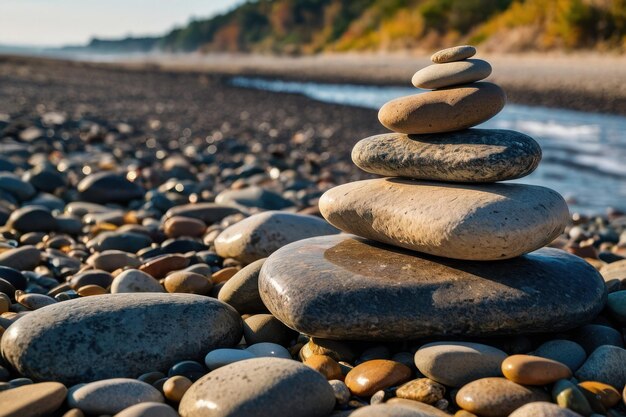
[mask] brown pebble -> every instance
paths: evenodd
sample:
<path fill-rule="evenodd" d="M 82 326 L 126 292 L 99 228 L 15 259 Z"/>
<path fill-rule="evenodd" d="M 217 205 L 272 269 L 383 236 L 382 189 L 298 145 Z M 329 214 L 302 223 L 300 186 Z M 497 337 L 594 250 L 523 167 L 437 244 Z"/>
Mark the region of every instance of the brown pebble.
<path fill-rule="evenodd" d="M 84 413 L 79 409 L 77 408 L 73 408 L 75 409 L 71 409 L 64 414 L 63 415 L 62 417 L 84 417 Z"/>
<path fill-rule="evenodd" d="M 191 272 L 183 271 L 178 271 L 167 276 L 164 281 L 164 288 L 170 293 L 187 293 L 205 295 L 209 293 L 213 285 L 210 279 L 208 279 L 203 275 Z"/>
<path fill-rule="evenodd" d="M 45 382 L 26 385 L 0 392 L 0 415 L 4 417 L 35 417 L 48 415 L 59 409 L 65 400 L 67 390 L 65 386 L 56 382 Z"/>
<path fill-rule="evenodd" d="M 444 398 L 445 392 L 445 387 L 442 385 L 428 378 L 420 378 L 408 382 L 398 388 L 396 392 L 397 397 L 426 403 L 431 405 Z"/>
<path fill-rule="evenodd" d="M 218 283 L 226 282 L 227 281 L 235 275 L 239 270 L 239 268 L 235 267 L 227 267 L 215 272 L 212 276 L 212 278 L 213 282 Z"/>
<path fill-rule="evenodd" d="M 184 256 L 180 254 L 169 254 L 167 255 L 163 255 L 149 260 L 138 268 L 157 279 L 164 278 L 169 272 L 181 270 L 188 266 L 189 260 Z"/>
<path fill-rule="evenodd" d="M 90 296 L 107 294 L 107 290 L 97 285 L 87 285 L 80 287 L 77 291 L 78 294 L 83 297 Z"/>
<path fill-rule="evenodd" d="M 321 373 L 328 380 L 343 380 L 344 378 L 342 374 L 340 365 L 336 361 L 329 357 L 324 355 L 311 355 L 304 363 L 304 364 Z"/>
<path fill-rule="evenodd" d="M 376 391 L 400 384 L 410 379 L 412 374 L 411 369 L 404 365 L 394 361 L 381 359 L 378 359 L 365 362 L 353 368 L 348 374 L 345 379 L 345 383 L 354 395 L 367 397 L 373 395 Z"/>
<path fill-rule="evenodd" d="M 313 337 L 306 343 L 300 351 L 299 354 L 300 359 L 304 361 L 311 355 L 316 354 L 329 356 L 339 362 L 343 361 L 348 362 L 353 362 L 356 357 L 356 355 L 348 345 L 342 342 L 338 341 Z"/>
<path fill-rule="evenodd" d="M 621 401 L 621 396 L 619 391 L 612 386 L 601 382 L 595 381 L 585 381 L 578 384 L 580 388 L 581 387 L 590 392 L 601 402 L 604 407 L 610 408 L 614 406 Z"/>
<path fill-rule="evenodd" d="M 193 384 L 191 380 L 183 376 L 178 375 L 167 379 L 163 385 L 163 391 L 167 399 L 174 402 L 180 402 L 180 401 L 185 393 L 191 386 Z"/>
<path fill-rule="evenodd" d="M 198 219 L 180 216 L 174 216 L 166 220 L 163 227 L 166 235 L 171 238 L 175 238 L 184 236 L 193 237 L 200 237 L 206 229 L 206 224 L 202 221 Z"/>
<path fill-rule="evenodd" d="M 504 376 L 508 379 L 519 384 L 526 385 L 548 385 L 560 379 L 569 379 L 572 375 L 571 371 L 566 365 L 550 359 L 534 356 L 519 354 L 507 357 L 502 363 L 501 367 Z"/>

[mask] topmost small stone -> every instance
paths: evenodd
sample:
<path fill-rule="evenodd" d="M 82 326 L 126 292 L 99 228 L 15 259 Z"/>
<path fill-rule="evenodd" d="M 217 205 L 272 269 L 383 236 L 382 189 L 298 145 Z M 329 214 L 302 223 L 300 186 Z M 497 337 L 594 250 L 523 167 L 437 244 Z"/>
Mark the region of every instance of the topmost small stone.
<path fill-rule="evenodd" d="M 435 53 L 431 57 L 431 61 L 435 63 L 445 63 L 463 60 L 471 57 L 475 55 L 476 51 L 475 47 L 468 45 L 461 45 L 441 50 Z"/>

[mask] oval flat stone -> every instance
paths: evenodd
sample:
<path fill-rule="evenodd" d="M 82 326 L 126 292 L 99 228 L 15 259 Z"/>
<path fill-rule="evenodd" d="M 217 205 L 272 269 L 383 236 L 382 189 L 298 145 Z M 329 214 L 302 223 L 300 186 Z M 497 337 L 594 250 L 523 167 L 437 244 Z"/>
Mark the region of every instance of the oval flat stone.
<path fill-rule="evenodd" d="M 385 176 L 404 177 L 427 180 L 458 182 L 492 182 L 509 180 L 523 177 L 534 171 L 541 159 L 542 154 L 540 146 L 531 137 L 515 131 L 490 129 L 469 129 L 459 132 L 423 135 L 408 135 L 397 133 L 387 133 L 366 138 L 358 142 L 352 150 L 352 160 L 358 167 L 367 172 Z"/>
<path fill-rule="evenodd" d="M 561 234 L 569 220 L 567 204 L 559 194 L 549 188 L 520 184 L 460 185 L 405 180 L 396 178 L 383 178 L 353 182 L 335 187 L 323 194 L 319 203 L 321 213 L 329 222 L 343 231 L 381 242 L 429 254 L 457 259 L 478 260 L 495 260 L 512 258 L 545 246 Z"/>
<path fill-rule="evenodd" d="M 502 376 L 501 365 L 507 354 L 499 349 L 483 344 L 467 342 L 433 342 L 420 347 L 415 354 L 415 364 L 420 372 L 432 379 L 445 385 L 453 387 L 460 387 L 474 380 L 489 377 Z"/>
<path fill-rule="evenodd" d="M 478 81 L 488 77 L 492 71 L 492 67 L 488 62 L 478 59 L 468 59 L 466 60 L 431 65 L 421 69 L 414 74 L 412 78 L 412 83 L 416 88 L 431 89 L 438 89 L 461 84 L 466 84 Z"/>
<path fill-rule="evenodd" d="M 220 221 L 229 215 L 241 213 L 241 211 L 237 208 L 225 205 L 213 203 L 197 203 L 195 204 L 187 204 L 174 207 L 170 209 L 165 213 L 164 218 L 165 220 L 175 216 L 179 216 L 192 218 L 200 220 L 209 225 Z"/>
<path fill-rule="evenodd" d="M 230 364 L 211 372 L 197 381 L 185 394 L 180 403 L 179 412 L 182 417 L 203 417 L 209 415 L 213 417 L 247 417 L 253 415 L 257 417 L 289 416 L 304 417 L 326 416 L 333 410 L 335 403 L 333 390 L 321 374 L 294 360 L 273 358 L 256 358 Z"/>
<path fill-rule="evenodd" d="M 475 47 L 468 45 L 462 45 L 448 48 L 435 52 L 431 57 L 431 61 L 435 63 L 444 63 L 458 61 L 474 56 L 476 53 Z"/>
<path fill-rule="evenodd" d="M 382 125 L 395 132 L 409 134 L 422 134 L 447 132 L 465 129 L 481 123 L 491 118 L 501 111 L 506 102 L 506 96 L 503 90 L 495 84 L 480 82 L 397 98 L 384 104 L 379 111 L 378 118 Z"/>
<path fill-rule="evenodd" d="M 66 398 L 67 390 L 65 386 L 57 382 L 42 382 L 44 383 L 30 384 L 0 392 L 0 415 L 4 417 L 36 417 L 49 415 L 61 407 Z"/>
<path fill-rule="evenodd" d="M 559 362 L 549 359 L 534 356 L 517 354 L 510 356 L 503 361 L 502 366 L 502 371 L 505 377 L 514 382 L 524 385 L 547 385 L 555 382 L 561 379 L 567 379 L 572 377 L 572 372 L 567 366 Z"/>
<path fill-rule="evenodd" d="M 581 417 L 580 414 L 568 409 L 559 406 L 555 404 L 543 401 L 539 401 L 526 404 L 519 408 L 509 415 L 509 417 L 527 417 L 531 416 L 544 417 Z"/>
<path fill-rule="evenodd" d="M 81 199 L 88 202 L 97 203 L 126 203 L 135 199 L 140 199 L 144 197 L 145 191 L 141 186 L 127 180 L 124 176 L 109 172 L 100 172 L 88 176 L 81 180 L 77 187 Z"/>
<path fill-rule="evenodd" d="M 584 362 L 586 358 L 585 350 L 578 344 L 569 340 L 555 339 L 546 342 L 539 346 L 532 354 L 536 356 L 542 357 L 560 362 L 568 366 L 572 372 L 576 371 Z"/>
<path fill-rule="evenodd" d="M 266 260 L 259 277 L 259 290 L 264 303 L 277 318 L 288 326 L 308 335 L 331 339 L 356 340 L 392 340 L 441 335 L 483 336 L 516 333 L 555 332 L 573 328 L 589 320 L 601 311 L 606 299 L 604 282 L 597 271 L 582 259 L 558 249 L 545 248 L 524 256 L 500 262 L 472 262 L 433 257 L 378 244 L 355 236 L 338 235 L 313 238 L 293 243 L 277 251 Z"/>
<path fill-rule="evenodd" d="M 68 406 L 77 408 L 88 414 L 93 414 L 97 415 L 106 414 L 112 415 L 138 403 L 147 402 L 165 402 L 161 393 L 151 385 L 134 379 L 120 378 L 107 379 L 89 383 L 70 391 L 68 395 Z"/>
<path fill-rule="evenodd" d="M 580 383 L 579 382 L 578 386 L 590 392 L 600 400 L 604 407 L 610 408 L 618 404 L 622 398 L 622 395 L 615 388 L 610 385 L 595 381 L 584 381 Z"/>
<path fill-rule="evenodd" d="M 2 354 L 20 373 L 35 380 L 55 380 L 70 384 L 117 377 L 133 377 L 157 369 L 166 369 L 181 360 L 200 359 L 207 350 L 223 347 L 231 347 L 240 341 L 242 334 L 242 325 L 240 317 L 231 307 L 212 298 L 188 294 L 135 293 L 87 297 L 63 302 L 29 313 L 13 324 L 4 334 L 1 342 Z"/>
<path fill-rule="evenodd" d="M 146 402 L 137 404 L 127 408 L 115 415 L 114 417 L 179 417 L 178 413 L 170 406 L 162 403 L 152 402 Z"/>
<path fill-rule="evenodd" d="M 484 417 L 503 417 L 507 416 L 515 410 L 526 404 L 539 401 L 549 401 L 550 397 L 542 389 L 531 387 L 525 387 L 503 378 L 484 378 L 472 382 L 466 385 L 459 390 L 456 396 L 456 401 L 459 406 L 465 410 Z"/>
<path fill-rule="evenodd" d="M 220 290 L 218 295 L 218 299 L 234 307 L 240 314 L 249 313 L 256 313 L 263 312 L 267 310 L 260 297 L 258 289 L 258 278 L 260 270 L 266 258 L 263 258 L 253 262 L 240 270 L 226 282 Z"/>
<path fill-rule="evenodd" d="M 376 392 L 383 389 L 398 385 L 409 380 L 412 374 L 410 368 L 398 362 L 381 359 L 377 359 L 362 363 L 355 367 L 346 375 L 345 382 L 349 389 L 354 395 L 367 397 L 371 396 Z"/>
<path fill-rule="evenodd" d="M 216 253 L 225 258 L 230 257 L 245 263 L 250 263 L 265 257 L 281 247 L 292 242 L 310 237 L 339 233 L 336 229 L 323 220 L 317 217 L 276 211 L 268 211 L 247 218 L 227 228 L 216 238 L 215 243 Z"/>

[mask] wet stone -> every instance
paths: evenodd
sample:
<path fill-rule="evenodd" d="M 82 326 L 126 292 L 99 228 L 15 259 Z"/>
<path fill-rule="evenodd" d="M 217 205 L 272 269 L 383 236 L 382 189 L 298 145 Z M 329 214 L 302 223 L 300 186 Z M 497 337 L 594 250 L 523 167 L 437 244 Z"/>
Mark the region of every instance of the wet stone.
<path fill-rule="evenodd" d="M 77 188 L 81 199 L 88 202 L 97 203 L 126 203 L 132 200 L 143 198 L 145 191 L 143 188 L 129 181 L 124 176 L 113 173 L 103 172 L 90 175 L 85 178 L 78 184 Z"/>
<path fill-rule="evenodd" d="M 132 379 L 122 378 L 115 378 L 92 382 L 71 390 L 68 395 L 68 406 L 77 408 L 86 413 L 99 415 L 104 414 L 114 414 L 123 410 L 133 405 L 143 402 L 164 402 L 163 397 L 159 391 L 147 383 Z"/>
<path fill-rule="evenodd" d="M 353 368 L 348 374 L 345 379 L 345 383 L 354 395 L 366 397 L 372 396 L 376 391 L 398 385 L 409 380 L 412 374 L 410 368 L 397 362 L 386 360 L 372 360 L 361 364 Z"/>

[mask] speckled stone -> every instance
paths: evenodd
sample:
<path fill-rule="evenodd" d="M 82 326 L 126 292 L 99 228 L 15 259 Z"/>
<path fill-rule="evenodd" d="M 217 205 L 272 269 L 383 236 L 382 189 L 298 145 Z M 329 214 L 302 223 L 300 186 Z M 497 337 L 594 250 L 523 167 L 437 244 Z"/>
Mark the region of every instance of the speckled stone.
<path fill-rule="evenodd" d="M 604 345 L 599 347 L 590 355 L 582 366 L 575 372 L 575 377 L 580 381 L 599 381 L 620 389 L 626 385 L 626 368 L 623 363 L 626 363 L 626 350 L 619 347 L 608 345 Z"/>
<path fill-rule="evenodd" d="M 356 410 L 350 414 L 350 417 L 439 417 L 436 415 L 431 415 L 421 411 L 395 405 L 383 404 L 376 404 L 363 407 Z"/>
<path fill-rule="evenodd" d="M 0 392 L 0 416 L 5 417 L 37 417 L 46 416 L 52 413 L 61 407 L 66 398 L 67 390 L 65 386 L 57 382 L 42 382 L 44 383 L 30 384 Z"/>
<path fill-rule="evenodd" d="M 461 84 L 466 84 L 478 81 L 488 77 L 492 71 L 492 67 L 488 62 L 478 59 L 468 59 L 466 60 L 430 65 L 419 70 L 412 76 L 412 83 L 416 88 L 431 89 L 439 89 Z"/>
<path fill-rule="evenodd" d="M 505 377 L 514 382 L 524 385 L 537 385 L 541 386 L 550 384 L 562 379 L 567 379 L 572 377 L 572 371 L 565 365 L 559 362 L 549 359 L 528 355 L 517 354 L 507 357 L 502 364 L 502 371 Z"/>
<path fill-rule="evenodd" d="M 520 407 L 510 414 L 509 417 L 527 417 L 531 416 L 536 417 L 581 417 L 581 415 L 575 412 L 552 403 L 546 402 L 531 402 Z"/>
<path fill-rule="evenodd" d="M 345 379 L 345 383 L 354 395 L 366 397 L 372 396 L 377 391 L 404 383 L 410 379 L 412 374 L 410 368 L 398 362 L 381 359 L 377 359 L 362 363 L 352 369 L 347 375 Z"/>
<path fill-rule="evenodd" d="M 232 306 L 241 314 L 250 314 L 263 312 L 267 310 L 260 297 L 258 286 L 258 277 L 265 258 L 253 262 L 240 270 L 223 285 L 218 294 L 218 299 Z"/>
<path fill-rule="evenodd" d="M 466 129 L 486 121 L 501 111 L 506 102 L 506 96 L 503 90 L 495 84 L 484 82 L 479 82 L 402 97 L 390 101 L 383 105 L 379 111 L 378 118 L 382 125 L 395 132 L 409 134 L 423 134 L 447 132 Z"/>
<path fill-rule="evenodd" d="M 545 248 L 524 256 L 501 262 L 471 262 L 432 257 L 370 242 L 353 236 L 340 235 L 306 239 L 284 247 L 268 258 L 260 272 L 259 287 L 263 302 L 275 316 L 289 327 L 309 335 L 331 339 L 356 340 L 392 340 L 441 335 L 483 336 L 515 333 L 554 332 L 569 329 L 593 318 L 602 310 L 606 299 L 604 283 L 596 270 L 580 258 L 557 249 Z"/>
<path fill-rule="evenodd" d="M 257 358 L 234 363 L 218 369 L 201 378 L 186 392 L 179 406 L 179 412 L 182 417 L 248 417 L 252 415 L 256 417 L 272 417 L 282 415 L 296 417 L 309 417 L 326 416 L 333 410 L 335 403 L 334 391 L 322 375 L 297 361 L 273 358 Z M 209 408 L 205 404 L 215 404 L 215 408 Z"/>
<path fill-rule="evenodd" d="M 568 366 L 572 372 L 576 371 L 584 362 L 586 358 L 585 350 L 578 344 L 572 341 L 567 340 L 555 339 L 546 342 L 539 346 L 532 354 L 538 356 L 557 361 L 562 363 Z"/>
<path fill-rule="evenodd" d="M 383 178 L 353 182 L 335 187 L 323 194 L 319 203 L 321 213 L 329 222 L 343 231 L 381 242 L 429 254 L 457 259 L 476 260 L 495 260 L 513 258 L 545 246 L 562 233 L 569 220 L 569 210 L 564 200 L 557 192 L 544 187 L 520 184 L 461 185 L 406 180 L 395 178 Z"/>
<path fill-rule="evenodd" d="M 396 391 L 396 396 L 398 397 L 430 404 L 434 404 L 439 400 L 443 399 L 446 391 L 444 386 L 428 378 L 419 378 L 408 382 L 399 387 Z"/>
<path fill-rule="evenodd" d="M 164 286 L 167 291 L 171 293 L 187 293 L 205 295 L 209 293 L 213 285 L 210 279 L 201 274 L 185 271 L 176 271 L 167 276 L 164 280 Z"/>
<path fill-rule="evenodd" d="M 475 55 L 476 51 L 475 47 L 468 45 L 461 45 L 448 48 L 435 52 L 431 57 L 431 61 L 434 63 L 442 63 L 453 62 L 463 60 L 471 57 Z"/>
<path fill-rule="evenodd" d="M 120 378 L 107 379 L 89 383 L 74 389 L 70 390 L 67 400 L 70 407 L 75 407 L 88 414 L 115 414 L 133 405 L 143 402 L 163 402 L 164 398 L 159 391 L 149 384 L 134 379 Z"/>
<path fill-rule="evenodd" d="M 549 395 L 538 388 L 530 387 L 525 387 L 503 378 L 484 378 L 469 383 L 459 390 L 456 396 L 456 401 L 459 406 L 464 409 L 475 414 L 486 417 L 503 417 L 507 416 L 515 410 L 526 404 L 538 401 L 549 401 Z"/>
<path fill-rule="evenodd" d="M 267 211 L 247 218 L 227 228 L 216 238 L 215 243 L 216 253 L 225 258 L 234 258 L 245 263 L 250 263 L 260 259 L 266 257 L 283 246 L 295 241 L 311 237 L 339 233 L 336 229 L 323 220 L 317 217 L 276 211 Z"/>
<path fill-rule="evenodd" d="M 490 182 L 501 181 L 524 177 L 534 171 L 541 159 L 542 154 L 540 146 L 530 137 L 521 133 L 509 130 L 469 129 L 457 132 L 423 135 L 408 135 L 397 133 L 387 133 L 366 138 L 358 142 L 352 150 L 352 160 L 358 167 L 367 172 L 385 176 L 395 176 L 426 180 L 458 182 Z"/>
<path fill-rule="evenodd" d="M 241 319 L 234 309 L 212 298 L 187 294 L 135 293 L 81 298 L 60 303 L 29 313 L 13 324 L 3 335 L 1 345 L 3 356 L 22 374 L 36 380 L 55 380 L 70 384 L 117 377 L 133 377 L 155 369 L 166 369 L 177 362 L 188 359 L 201 359 L 204 352 L 216 348 L 233 346 L 240 341 L 242 334 Z"/>
<path fill-rule="evenodd" d="M 114 417 L 179 417 L 178 413 L 171 407 L 165 404 L 152 402 L 146 402 L 137 404 L 127 408 L 115 415 Z"/>
<path fill-rule="evenodd" d="M 157 280 L 145 272 L 135 269 L 129 269 L 124 271 L 115 277 L 111 285 L 111 293 L 126 293 L 149 292 L 165 292 L 165 290 Z"/>
<path fill-rule="evenodd" d="M 447 386 L 460 387 L 474 380 L 489 377 L 502 376 L 501 365 L 507 354 L 499 349 L 483 344 L 467 342 L 433 342 L 420 347 L 415 354 L 415 363 L 419 371 L 430 378 Z"/>

